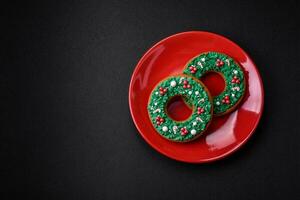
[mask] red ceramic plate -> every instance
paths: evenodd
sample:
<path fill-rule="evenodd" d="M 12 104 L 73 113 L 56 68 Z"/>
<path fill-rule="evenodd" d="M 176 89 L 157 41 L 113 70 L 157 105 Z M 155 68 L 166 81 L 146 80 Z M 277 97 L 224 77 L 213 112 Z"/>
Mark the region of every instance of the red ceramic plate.
<path fill-rule="evenodd" d="M 193 31 L 173 35 L 159 42 L 146 52 L 137 65 L 132 76 L 129 89 L 129 104 L 132 117 L 137 128 L 142 137 L 155 149 L 161 153 L 173 159 L 180 161 L 194 163 L 202 163 L 217 160 L 226 157 L 244 144 L 250 137 L 257 126 L 262 114 L 264 98 L 263 85 L 258 71 L 248 54 L 236 44 L 223 36 L 207 32 Z M 161 80 L 171 75 L 181 74 L 184 66 L 190 59 L 199 54 L 208 51 L 215 51 L 227 54 L 236 60 L 242 67 L 246 73 L 247 90 L 243 100 L 236 110 L 222 117 L 215 117 L 205 134 L 199 138 L 191 142 L 185 143 L 177 143 L 169 141 L 160 136 L 153 128 L 147 112 L 147 104 L 150 93 L 156 84 Z M 168 108 L 168 112 L 173 118 L 182 120 L 188 117 L 191 112 L 181 99 L 176 99 Z M 214 95 L 221 91 L 224 86 L 224 82 L 219 76 L 213 75 L 209 75 L 202 79 L 210 91 Z"/>

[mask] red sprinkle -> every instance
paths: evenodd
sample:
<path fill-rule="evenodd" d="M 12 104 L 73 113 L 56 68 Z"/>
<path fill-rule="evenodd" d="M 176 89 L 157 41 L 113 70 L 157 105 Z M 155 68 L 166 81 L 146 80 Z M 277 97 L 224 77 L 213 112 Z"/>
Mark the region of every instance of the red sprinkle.
<path fill-rule="evenodd" d="M 187 134 L 188 132 L 189 131 L 185 128 L 181 128 L 181 135 L 183 136 Z"/>
<path fill-rule="evenodd" d="M 157 117 L 156 118 L 156 123 L 157 125 L 161 125 L 165 120 L 159 116 Z"/>
<path fill-rule="evenodd" d="M 159 90 L 160 95 L 164 95 L 167 91 L 167 88 L 160 87 L 159 89 L 160 91 Z"/>
<path fill-rule="evenodd" d="M 224 65 L 224 62 L 222 60 L 218 59 L 216 61 L 216 66 L 220 67 Z"/>
<path fill-rule="evenodd" d="M 236 76 L 235 75 L 231 81 L 233 83 L 239 84 L 240 82 L 239 78 Z"/>

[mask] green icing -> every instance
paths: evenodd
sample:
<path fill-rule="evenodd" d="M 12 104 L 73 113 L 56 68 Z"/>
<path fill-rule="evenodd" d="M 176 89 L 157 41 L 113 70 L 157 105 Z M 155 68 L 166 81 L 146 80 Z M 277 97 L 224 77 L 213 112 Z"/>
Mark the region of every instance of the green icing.
<path fill-rule="evenodd" d="M 148 112 L 152 123 L 154 127 L 158 132 L 162 136 L 170 140 L 179 142 L 191 140 L 196 137 L 200 134 L 206 129 L 208 124 L 211 120 L 212 116 L 212 105 L 209 98 L 210 98 L 208 94 L 202 85 L 196 80 L 191 77 L 183 76 L 174 76 L 166 79 L 158 84 L 152 92 L 148 104 Z M 171 98 L 178 95 L 182 96 L 184 100 L 192 109 L 192 114 L 187 120 L 183 121 L 176 121 L 170 118 L 167 113 L 166 110 L 167 105 Z M 157 116 L 165 120 L 161 124 L 157 124 Z M 188 133 L 185 135 L 181 135 L 181 129 L 185 127 Z M 184 88 L 184 80 L 188 81 L 188 84 L 192 87 L 188 88 Z M 167 89 L 167 90 L 164 94 L 160 94 L 160 88 Z M 197 113 L 199 107 L 204 109 L 204 112 L 200 114 Z M 170 84 L 175 81 L 176 86 Z"/>
<path fill-rule="evenodd" d="M 238 64 L 230 57 L 224 54 L 219 53 L 215 52 L 208 52 L 199 55 L 190 61 L 189 62 L 184 70 L 184 74 L 188 75 L 193 76 L 198 79 L 208 72 L 217 72 L 223 75 L 226 84 L 225 88 L 223 92 L 217 96 L 213 97 L 214 114 L 220 115 L 233 107 L 240 101 L 244 94 L 245 90 L 245 82 L 244 73 Z M 226 97 L 224 96 L 229 96 L 230 103 L 222 103 L 222 100 Z M 239 79 L 239 83 L 232 83 L 232 80 L 235 75 Z M 190 70 L 190 66 L 194 66 L 198 70 L 193 74 Z M 218 67 L 216 64 L 218 58 L 223 62 L 223 65 Z"/>

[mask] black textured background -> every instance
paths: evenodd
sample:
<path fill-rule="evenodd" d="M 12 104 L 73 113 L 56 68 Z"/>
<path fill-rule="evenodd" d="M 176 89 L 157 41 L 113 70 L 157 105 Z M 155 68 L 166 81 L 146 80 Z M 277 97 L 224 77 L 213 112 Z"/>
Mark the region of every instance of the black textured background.
<path fill-rule="evenodd" d="M 299 1 L 264 2 L 238 1 L 223 2 L 219 1 L 105 1 L 43 1 L 1 4 L 1 19 L 0 96 L 0 141 L 1 199 L 13 199 L 18 194 L 23 199 L 177 199 L 299 199 L 300 140 L 299 117 L 300 62 L 299 47 Z M 176 162 L 161 155 L 154 150 L 139 136 L 131 119 L 128 106 L 128 89 L 130 78 L 136 64 L 145 51 L 158 41 L 170 35 L 188 30 L 205 30 L 221 34 L 236 42 L 250 54 L 260 70 L 265 88 L 265 108 L 263 117 L 256 132 L 248 143 L 238 152 L 224 160 L 204 165 L 194 165 Z"/>

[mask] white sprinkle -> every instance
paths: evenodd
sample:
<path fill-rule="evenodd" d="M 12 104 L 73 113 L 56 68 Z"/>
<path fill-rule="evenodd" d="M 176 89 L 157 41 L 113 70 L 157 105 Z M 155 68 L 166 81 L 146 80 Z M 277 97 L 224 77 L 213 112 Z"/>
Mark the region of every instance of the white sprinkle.
<path fill-rule="evenodd" d="M 192 93 L 192 91 L 190 91 L 187 93 L 191 95 Z"/>
<path fill-rule="evenodd" d="M 232 90 L 235 91 L 239 91 L 241 89 L 237 86 L 235 87 L 233 87 Z"/>
<path fill-rule="evenodd" d="M 197 91 L 196 90 L 195 95 L 199 95 L 199 91 Z"/>
<path fill-rule="evenodd" d="M 154 93 L 157 95 L 160 93 L 156 92 Z"/>
<path fill-rule="evenodd" d="M 173 131 L 175 135 L 178 129 L 178 127 L 177 126 L 173 126 Z"/>
<path fill-rule="evenodd" d="M 177 86 L 176 85 L 176 81 L 172 80 L 174 81 L 171 81 L 170 85 L 173 87 Z"/>
<path fill-rule="evenodd" d="M 168 130 L 168 127 L 164 126 L 163 128 L 162 126 L 162 130 L 165 132 L 169 131 Z"/>
<path fill-rule="evenodd" d="M 154 113 L 159 112 L 160 114 L 161 110 L 159 108 L 154 111 L 152 112 Z"/>
<path fill-rule="evenodd" d="M 218 101 L 217 100 L 216 105 L 220 105 L 220 102 Z"/>
<path fill-rule="evenodd" d="M 196 63 L 201 67 L 202 69 L 203 67 L 203 66 L 201 62 L 200 61 Z"/>
<path fill-rule="evenodd" d="M 236 96 L 234 95 L 236 94 L 232 94 L 232 97 Z"/>
<path fill-rule="evenodd" d="M 197 124 L 196 120 L 194 123 L 193 121 L 193 126 L 196 126 Z"/>
<path fill-rule="evenodd" d="M 196 130 L 194 128 L 192 131 L 191 129 L 191 134 L 194 135 L 196 134 Z"/>
<path fill-rule="evenodd" d="M 234 75 L 235 74 L 238 74 L 238 71 L 237 70 L 233 70 Z"/>
<path fill-rule="evenodd" d="M 197 102 L 200 103 L 205 101 L 204 98 L 202 98 Z"/>
<path fill-rule="evenodd" d="M 203 58 L 205 57 L 201 58 L 201 61 L 205 62 L 205 58 Z"/>
<path fill-rule="evenodd" d="M 181 84 L 181 83 L 184 78 L 185 77 L 181 77 L 179 81 L 179 84 Z"/>
<path fill-rule="evenodd" d="M 227 65 L 230 66 L 230 61 L 227 59 L 224 61 L 227 62 Z"/>
<path fill-rule="evenodd" d="M 155 107 L 158 103 L 156 102 L 154 103 Z"/>
<path fill-rule="evenodd" d="M 203 122 L 203 120 L 199 117 L 198 117 L 195 119 L 201 122 Z"/>

